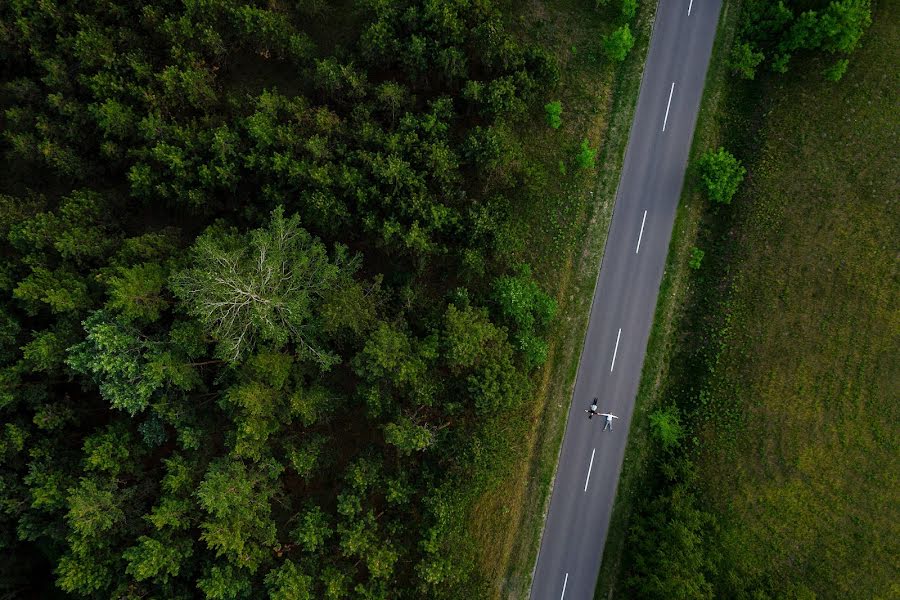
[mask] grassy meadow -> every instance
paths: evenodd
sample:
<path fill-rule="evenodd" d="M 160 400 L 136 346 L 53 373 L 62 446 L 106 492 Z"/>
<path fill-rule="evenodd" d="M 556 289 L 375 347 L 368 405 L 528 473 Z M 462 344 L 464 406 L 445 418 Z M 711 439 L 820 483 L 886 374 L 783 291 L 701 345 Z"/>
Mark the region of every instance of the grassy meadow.
<path fill-rule="evenodd" d="M 900 120 L 896 108 L 900 39 L 896 34 L 898 3 L 882 2 L 877 7 L 874 22 L 844 79 L 836 85 L 822 80 L 819 63 L 797 64 L 791 76 L 776 82 L 765 93 L 771 98 L 757 158 L 749 165 L 750 175 L 737 201 L 740 214 L 730 242 L 736 253 L 724 346 L 707 388 L 717 406 L 735 405 L 738 418 L 711 419 L 700 434 L 704 440 L 699 467 L 704 496 L 721 519 L 724 556 L 749 576 L 765 576 L 825 597 L 890 598 L 900 595 L 900 330 L 897 257 L 900 234 L 900 176 L 896 164 Z"/>

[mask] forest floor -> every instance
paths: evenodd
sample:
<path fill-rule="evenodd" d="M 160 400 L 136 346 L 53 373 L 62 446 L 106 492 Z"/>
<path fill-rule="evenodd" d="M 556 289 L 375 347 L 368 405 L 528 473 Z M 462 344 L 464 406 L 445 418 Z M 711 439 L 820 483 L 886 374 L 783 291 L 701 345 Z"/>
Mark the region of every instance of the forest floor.
<path fill-rule="evenodd" d="M 552 49 L 559 61 L 562 76 L 554 99 L 562 100 L 562 127 L 556 131 L 546 126 L 542 113 L 514 132 L 529 159 L 541 167 L 546 192 L 534 206 L 523 206 L 512 237 L 522 242 L 514 251 L 517 259 L 529 263 L 542 287 L 556 299 L 559 307 L 547 362 L 539 374 L 532 403 L 514 418 L 521 423 L 517 467 L 478 502 L 469 521 L 470 533 L 477 543 L 483 572 L 488 581 L 492 598 L 527 598 L 571 395 L 589 315 L 590 304 L 603 251 L 655 12 L 655 3 L 642 3 L 632 27 L 636 45 L 622 64 L 614 64 L 601 55 L 601 38 L 615 27 L 619 18 L 612 5 L 606 12 L 596 10 L 592 2 L 535 0 L 507 7 L 511 27 Z M 597 171 L 579 172 L 572 162 L 582 138 L 597 151 Z"/>
<path fill-rule="evenodd" d="M 896 101 L 900 42 L 895 33 L 900 3 L 881 2 L 843 80 L 835 85 L 821 77 L 827 60 L 796 58 L 787 77 L 768 77 L 749 87 L 727 80 L 721 49 L 715 53 L 692 154 L 724 144 L 746 161 L 748 176 L 727 218 L 710 209 L 689 177 L 676 223 L 641 392 L 650 404 L 664 391 L 691 385 L 673 357 L 686 345 L 704 344 L 704 323 L 721 322 L 717 359 L 700 393 L 715 411 L 698 429 L 700 503 L 717 518 L 719 547 L 709 551 L 745 577 L 776 582 L 788 596 L 812 592 L 821 597 L 883 598 L 900 596 L 900 479 L 900 405 L 896 402 L 900 381 L 900 290 L 897 261 L 900 232 L 900 173 L 895 166 L 899 132 Z M 632 429 L 624 476 L 641 482 L 641 442 Z M 607 596 L 618 569 L 611 535 L 597 596 Z M 685 305 L 704 305 L 703 297 L 721 297 L 713 316 L 686 315 Z M 694 273 L 686 265 L 694 244 L 707 251 L 703 267 Z M 618 510 L 624 515 L 630 502 L 626 496 Z M 734 26 L 726 15 L 723 30 Z"/>

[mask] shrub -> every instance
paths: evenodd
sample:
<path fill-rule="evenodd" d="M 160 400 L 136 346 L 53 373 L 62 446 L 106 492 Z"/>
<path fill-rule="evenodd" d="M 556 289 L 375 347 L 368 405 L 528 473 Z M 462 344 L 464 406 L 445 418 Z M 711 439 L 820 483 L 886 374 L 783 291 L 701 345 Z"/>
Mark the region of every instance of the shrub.
<path fill-rule="evenodd" d="M 664 449 L 669 449 L 678 446 L 684 434 L 683 428 L 681 424 L 677 407 L 672 406 L 656 411 L 650 415 L 650 425 L 654 436 Z"/>
<path fill-rule="evenodd" d="M 530 267 L 520 264 L 517 275 L 500 277 L 493 284 L 493 296 L 505 321 L 512 325 L 516 344 L 529 369 L 539 366 L 546 361 L 548 346 L 538 333 L 546 330 L 554 315 L 557 307 L 554 299 L 541 290 L 531 276 Z"/>
<path fill-rule="evenodd" d="M 558 130 L 561 125 L 561 112 L 562 110 L 561 101 L 558 100 L 547 103 L 544 108 L 545 108 L 547 122 L 550 127 Z"/>
<path fill-rule="evenodd" d="M 697 164 L 699 174 L 704 190 L 709 198 L 717 203 L 729 204 L 746 174 L 746 170 L 741 164 L 739 160 L 723 148 L 720 148 L 716 151 L 707 151 L 699 160 Z"/>
<path fill-rule="evenodd" d="M 823 73 L 825 78 L 833 82 L 837 82 L 841 80 L 847 69 L 849 63 L 849 59 L 841 59 L 829 67 L 826 68 Z"/>
<path fill-rule="evenodd" d="M 521 265 L 517 276 L 506 276 L 498 278 L 493 285 L 493 295 L 503 317 L 515 325 L 519 331 L 530 332 L 536 326 L 540 328 L 546 327 L 552 319 L 556 310 L 556 304 L 554 300 L 539 288 L 532 278 L 530 268 L 526 265 Z"/>
<path fill-rule="evenodd" d="M 613 31 L 604 39 L 603 46 L 604 52 L 609 59 L 619 62 L 624 61 L 628 53 L 634 45 L 634 38 L 630 30 L 629 25 L 625 24 Z"/>
<path fill-rule="evenodd" d="M 530 333 L 526 333 L 518 337 L 516 341 L 528 367 L 533 368 L 545 364 L 548 351 L 548 345 L 546 341 Z"/>
<path fill-rule="evenodd" d="M 696 270 L 700 268 L 703 258 L 705 254 L 704 251 L 694 246 L 691 250 L 691 254 L 690 258 L 689 263 L 690 268 Z"/>
<path fill-rule="evenodd" d="M 753 80 L 755 76 L 757 67 L 764 60 L 764 56 L 762 52 L 755 51 L 750 44 L 745 42 L 741 44 L 736 45 L 732 51 L 729 61 L 730 66 L 734 74 L 738 75 L 744 79 Z"/>
<path fill-rule="evenodd" d="M 591 148 L 587 139 L 584 139 L 581 144 L 579 152 L 576 156 L 576 162 L 581 169 L 590 169 L 594 168 L 595 164 L 596 151 Z"/>
<path fill-rule="evenodd" d="M 730 61 L 733 71 L 745 78 L 752 79 L 759 65 L 766 61 L 775 73 L 785 73 L 794 54 L 798 50 L 848 54 L 855 50 L 861 37 L 871 24 L 872 0 L 833 0 L 829 2 L 819 2 L 815 10 L 809 10 L 811 3 L 792 0 L 773 2 L 762 0 L 746 2 L 741 12 L 738 36 Z M 838 64 L 826 70 L 826 77 L 838 77 L 844 68 Z"/>
<path fill-rule="evenodd" d="M 623 17 L 627 20 L 633 19 L 636 13 L 637 9 L 637 0 L 623 0 L 621 9 Z"/>

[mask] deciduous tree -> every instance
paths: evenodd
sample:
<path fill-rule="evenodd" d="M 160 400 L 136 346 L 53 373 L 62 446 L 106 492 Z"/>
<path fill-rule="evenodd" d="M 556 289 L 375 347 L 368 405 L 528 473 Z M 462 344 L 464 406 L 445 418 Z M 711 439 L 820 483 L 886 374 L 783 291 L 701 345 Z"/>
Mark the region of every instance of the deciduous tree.
<path fill-rule="evenodd" d="M 230 361 L 238 361 L 260 341 L 280 348 L 293 342 L 298 353 L 327 370 L 340 359 L 320 343 L 321 331 L 315 312 L 323 297 L 348 284 L 348 280 L 359 264 L 359 259 L 342 250 L 337 251 L 334 260 L 330 259 L 323 244 L 300 227 L 299 215 L 285 218 L 282 208 L 274 211 L 267 227 L 243 236 L 231 230 L 211 229 L 199 237 L 192 250 L 193 266 L 177 274 L 170 285 L 189 312 L 213 333 L 219 344 L 218 355 Z"/>
<path fill-rule="evenodd" d="M 311 600 L 314 596 L 312 577 L 304 573 L 296 563 L 288 559 L 280 566 L 270 571 L 265 578 L 265 583 L 269 593 L 269 598 L 273 600 Z"/>
<path fill-rule="evenodd" d="M 87 334 L 85 341 L 69 349 L 68 365 L 76 372 L 91 376 L 97 384 L 104 398 L 115 408 L 135 414 L 145 409 L 155 391 L 163 386 L 163 378 L 158 371 L 150 367 L 149 358 L 153 351 L 140 336 L 138 332 L 121 324 L 104 311 L 98 310 L 83 323 Z"/>
<path fill-rule="evenodd" d="M 206 514 L 206 518 L 200 523 L 201 539 L 219 556 L 224 556 L 236 567 L 255 571 L 261 564 L 276 541 L 276 528 L 271 516 L 270 503 L 277 490 L 274 479 L 281 471 L 276 465 L 264 464 L 249 467 L 239 459 L 223 458 L 213 462 L 196 492 L 201 507 Z"/>
<path fill-rule="evenodd" d="M 619 62 L 624 61 L 634 44 L 634 38 L 628 24 L 623 24 L 605 37 L 603 41 L 603 49 L 607 57 L 612 60 Z"/>
<path fill-rule="evenodd" d="M 737 159 L 723 148 L 714 151 L 710 150 L 698 159 L 697 168 L 703 187 L 708 197 L 718 203 L 729 204 L 746 174 L 746 170 Z"/>

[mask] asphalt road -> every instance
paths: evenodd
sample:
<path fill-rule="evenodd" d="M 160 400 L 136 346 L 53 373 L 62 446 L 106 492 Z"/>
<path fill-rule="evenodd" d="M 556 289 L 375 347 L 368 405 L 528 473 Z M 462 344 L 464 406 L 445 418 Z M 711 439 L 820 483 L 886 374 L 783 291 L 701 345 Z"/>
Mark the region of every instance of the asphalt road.
<path fill-rule="evenodd" d="M 592 309 L 540 549 L 532 585 L 531 599 L 589 600 L 593 598 L 626 444 L 643 362 L 674 221 L 721 6 L 721 0 L 660 0 L 601 269 L 592 304 Z M 584 412 L 594 396 L 599 397 L 599 411 L 619 415 L 611 431 L 602 431 L 605 422 L 601 416 L 589 420 Z"/>

